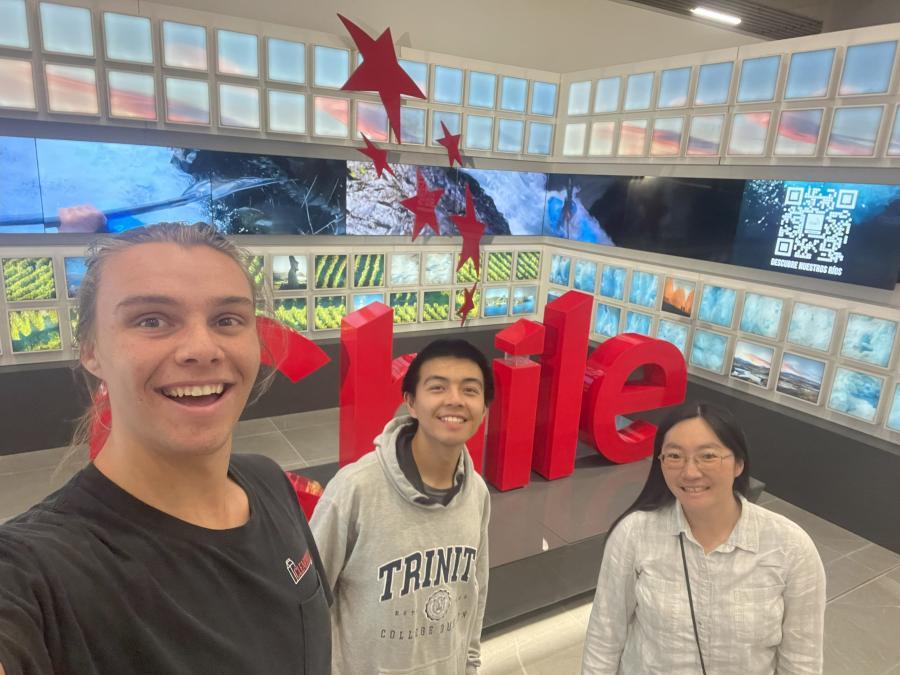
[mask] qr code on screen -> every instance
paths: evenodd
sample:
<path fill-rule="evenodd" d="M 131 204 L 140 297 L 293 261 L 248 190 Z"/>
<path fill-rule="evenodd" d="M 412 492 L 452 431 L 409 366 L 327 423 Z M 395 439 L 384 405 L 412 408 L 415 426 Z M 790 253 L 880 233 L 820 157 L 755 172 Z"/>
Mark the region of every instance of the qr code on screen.
<path fill-rule="evenodd" d="M 841 249 L 847 243 L 852 223 L 852 215 L 857 203 L 858 189 L 824 189 L 816 187 L 805 187 L 793 186 L 787 188 L 774 255 L 801 260 L 813 260 L 825 263 L 838 263 L 845 259 Z"/>

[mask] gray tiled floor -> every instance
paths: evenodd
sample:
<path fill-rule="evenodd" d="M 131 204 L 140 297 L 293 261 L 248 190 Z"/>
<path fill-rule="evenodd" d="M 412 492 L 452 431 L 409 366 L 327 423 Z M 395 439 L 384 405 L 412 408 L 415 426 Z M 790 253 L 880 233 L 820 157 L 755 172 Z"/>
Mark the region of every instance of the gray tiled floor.
<path fill-rule="evenodd" d="M 790 518 L 806 529 L 817 545 L 824 564 L 828 581 L 825 639 L 825 675 L 900 675 L 900 556 L 765 492 L 759 503 Z M 488 632 L 483 639 L 483 675 L 563 675 L 580 672 L 581 650 L 592 598 L 585 595 Z M 234 448 L 236 452 L 258 452 L 272 457 L 286 469 L 297 469 L 337 461 L 337 408 L 240 423 L 235 431 Z M 68 449 L 58 448 L 0 458 L 0 523 L 28 507 L 61 485 L 77 467 L 77 459 L 59 466 Z M 556 535 L 549 530 L 545 535 L 552 538 Z"/>

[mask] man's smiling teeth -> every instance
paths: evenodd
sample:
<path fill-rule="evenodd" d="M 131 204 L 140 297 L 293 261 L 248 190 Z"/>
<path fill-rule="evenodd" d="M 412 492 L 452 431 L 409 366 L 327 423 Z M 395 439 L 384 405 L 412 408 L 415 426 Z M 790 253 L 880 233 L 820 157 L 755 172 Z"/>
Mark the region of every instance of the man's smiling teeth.
<path fill-rule="evenodd" d="M 162 392 L 167 396 L 174 397 L 178 397 L 191 396 L 196 397 L 217 394 L 221 394 L 224 390 L 224 384 L 219 384 L 199 386 L 177 387 L 163 388 Z"/>
<path fill-rule="evenodd" d="M 442 421 L 454 423 L 464 423 L 464 418 L 456 416 L 445 416 L 440 418 Z"/>

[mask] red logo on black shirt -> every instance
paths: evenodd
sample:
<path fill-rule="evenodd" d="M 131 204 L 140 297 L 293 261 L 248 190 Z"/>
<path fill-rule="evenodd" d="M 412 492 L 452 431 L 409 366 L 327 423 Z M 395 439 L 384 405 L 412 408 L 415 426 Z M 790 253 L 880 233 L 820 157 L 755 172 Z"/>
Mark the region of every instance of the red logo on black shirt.
<path fill-rule="evenodd" d="M 311 558 L 308 550 L 301 559 L 299 563 L 295 563 L 291 558 L 287 558 L 285 562 L 286 567 L 295 585 L 298 584 L 309 569 L 311 565 Z"/>

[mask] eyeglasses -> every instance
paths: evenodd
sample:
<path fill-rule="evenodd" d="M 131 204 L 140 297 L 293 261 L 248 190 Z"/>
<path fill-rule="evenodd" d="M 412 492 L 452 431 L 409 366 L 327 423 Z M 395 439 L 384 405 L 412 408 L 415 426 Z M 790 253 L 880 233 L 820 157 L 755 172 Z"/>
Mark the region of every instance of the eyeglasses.
<path fill-rule="evenodd" d="M 714 469 L 720 467 L 726 458 L 735 456 L 730 453 L 722 455 L 710 451 L 699 453 L 693 456 L 693 460 L 699 469 Z M 669 451 L 660 454 L 660 460 L 663 466 L 670 469 L 682 469 L 687 465 L 688 458 L 685 454 L 674 451 Z"/>

